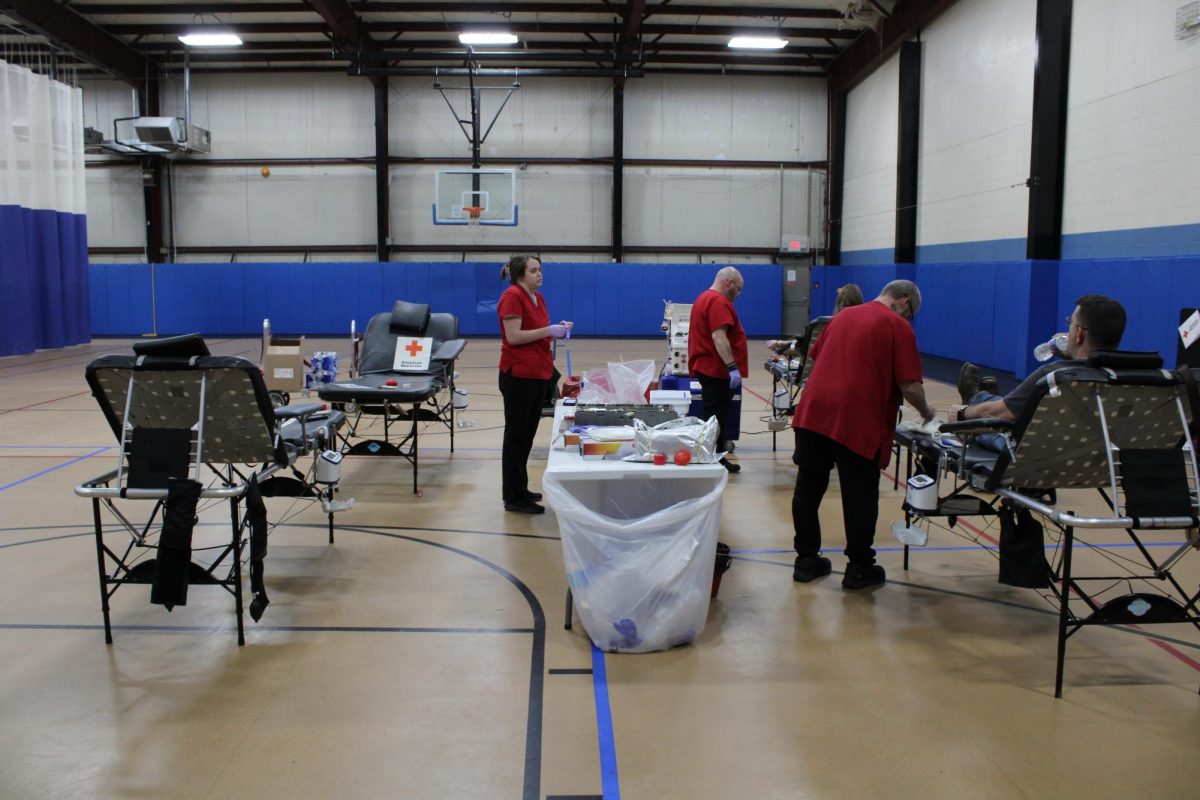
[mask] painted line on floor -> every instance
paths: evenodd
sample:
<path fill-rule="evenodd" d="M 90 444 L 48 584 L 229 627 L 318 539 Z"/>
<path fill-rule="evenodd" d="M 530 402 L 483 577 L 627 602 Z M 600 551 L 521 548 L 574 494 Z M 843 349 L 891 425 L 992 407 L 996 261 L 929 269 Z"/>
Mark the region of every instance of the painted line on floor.
<path fill-rule="evenodd" d="M 0 415 L 11 413 L 18 411 L 26 410 L 72 398 L 89 394 L 91 392 L 85 391 L 79 392 L 54 398 L 25 406 L 11 409 L 0 410 Z"/>
<path fill-rule="evenodd" d="M 592 675 L 594 671 L 590 668 L 552 668 L 548 670 L 548 674 L 555 675 Z"/>
<path fill-rule="evenodd" d="M 475 634 L 511 634 L 528 635 L 534 632 L 534 628 L 486 628 L 375 626 L 278 626 L 254 624 L 245 628 L 246 632 L 360 633 Z M 236 626 L 139 625 L 111 625 L 112 631 L 129 632 L 183 632 L 192 633 L 199 632 L 228 633 L 236 631 Z M 104 625 L 98 624 L 0 623 L 0 630 L 104 630 Z"/>
<path fill-rule="evenodd" d="M 619 800 L 620 794 L 614 733 L 606 670 L 605 653 L 591 643 L 594 700 L 598 735 L 603 800 Z"/>
<path fill-rule="evenodd" d="M 1044 608 L 1010 600 L 895 579 L 888 575 L 887 583 L 911 589 L 965 599 L 1027 611 L 1045 616 L 1057 618 L 1059 612 L 1057 608 Z M 1173 637 L 1154 634 L 1131 625 L 1110 625 L 1103 628 L 1138 636 L 1156 642 L 1169 643 L 1191 649 L 1200 650 L 1200 642 L 1191 642 Z M 782 562 L 763 559 L 741 557 L 736 560 L 752 563 L 791 568 L 793 564 L 789 562 Z M 832 570 L 832 575 L 843 575 L 840 570 Z M 1195 666 L 1200 671 L 1200 663 Z"/>
<path fill-rule="evenodd" d="M 113 448 L 106 446 L 85 455 L 71 459 L 58 465 L 2 486 L 0 486 L 0 492 L 4 491 L 37 478 L 59 470 L 76 463 L 100 454 Z"/>
<path fill-rule="evenodd" d="M 971 544 L 958 546 L 910 546 L 910 552 L 914 553 L 925 552 L 941 552 L 982 550 L 991 552 L 999 549 L 998 545 Z M 1131 542 L 1122 542 L 1107 544 L 1095 544 L 1078 541 L 1074 547 L 1081 549 L 1107 549 L 1134 548 L 1138 545 Z M 794 554 L 793 548 L 785 549 L 731 549 L 731 555 L 750 554 Z M 1185 545 L 1186 541 L 1168 542 L 1142 543 L 1146 548 L 1179 547 Z M 874 547 L 877 552 L 903 552 L 903 546 Z M 1059 544 L 1053 543 L 1044 545 L 1044 549 L 1049 550 L 1059 549 Z"/>

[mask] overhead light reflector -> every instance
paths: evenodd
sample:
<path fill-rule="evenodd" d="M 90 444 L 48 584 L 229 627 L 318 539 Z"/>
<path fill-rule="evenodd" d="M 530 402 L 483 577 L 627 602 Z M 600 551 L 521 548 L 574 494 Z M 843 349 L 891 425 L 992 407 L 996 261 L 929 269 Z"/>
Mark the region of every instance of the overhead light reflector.
<path fill-rule="evenodd" d="M 187 46 L 198 47 L 239 46 L 243 44 L 241 38 L 234 33 L 226 30 L 220 31 L 190 31 L 177 37 L 180 42 Z"/>
<path fill-rule="evenodd" d="M 517 43 L 518 37 L 514 34 L 503 32 L 464 32 L 459 35 L 459 39 L 460 43 L 470 45 L 505 45 Z"/>
<path fill-rule="evenodd" d="M 738 49 L 779 49 L 783 48 L 788 44 L 785 39 L 774 37 L 750 36 L 735 36 L 730 39 L 728 43 L 728 47 Z"/>

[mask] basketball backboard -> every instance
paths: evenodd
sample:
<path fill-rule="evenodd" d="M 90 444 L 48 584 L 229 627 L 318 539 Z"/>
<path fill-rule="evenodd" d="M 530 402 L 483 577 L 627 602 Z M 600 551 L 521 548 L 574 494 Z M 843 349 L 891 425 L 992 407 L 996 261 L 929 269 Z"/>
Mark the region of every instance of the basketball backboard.
<path fill-rule="evenodd" d="M 515 169 L 447 169 L 437 171 L 435 178 L 435 202 L 433 206 L 433 224 L 438 225 L 468 225 L 470 220 L 469 208 L 481 208 L 478 218 L 478 225 L 514 226 L 518 224 L 518 210 L 515 200 Z"/>

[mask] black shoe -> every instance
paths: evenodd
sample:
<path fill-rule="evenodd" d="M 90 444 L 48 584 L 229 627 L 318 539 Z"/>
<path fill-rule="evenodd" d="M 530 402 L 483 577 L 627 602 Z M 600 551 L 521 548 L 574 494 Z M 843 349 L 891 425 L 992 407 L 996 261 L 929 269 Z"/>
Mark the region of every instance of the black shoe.
<path fill-rule="evenodd" d="M 543 496 L 541 493 L 525 491 L 525 499 L 529 501 L 534 502 L 541 501 Z"/>
<path fill-rule="evenodd" d="M 520 501 L 511 501 L 503 503 L 505 510 L 509 512 L 520 513 L 534 515 L 545 513 L 545 508 L 531 500 L 524 500 Z"/>
<path fill-rule="evenodd" d="M 957 386 L 958 391 L 961 399 L 964 404 L 969 403 L 970 399 L 979 391 L 980 387 L 978 368 L 973 364 L 969 362 L 965 362 L 960 369 Z"/>
<path fill-rule="evenodd" d="M 738 464 L 731 462 L 725 458 L 720 458 L 719 463 L 731 474 L 736 474 L 740 472 L 741 466 Z"/>
<path fill-rule="evenodd" d="M 859 565 L 851 563 L 847 567 L 846 571 L 843 576 L 842 584 L 843 588 L 852 590 L 869 588 L 879 586 L 886 582 L 886 573 L 883 567 L 877 564 L 865 565 Z"/>
<path fill-rule="evenodd" d="M 807 583 L 831 573 L 831 562 L 827 557 L 796 557 L 793 572 L 793 581 Z"/>
<path fill-rule="evenodd" d="M 1001 392 L 998 380 L 995 376 L 985 376 L 981 378 L 980 377 L 979 386 L 982 391 L 997 395 L 1001 395 Z"/>

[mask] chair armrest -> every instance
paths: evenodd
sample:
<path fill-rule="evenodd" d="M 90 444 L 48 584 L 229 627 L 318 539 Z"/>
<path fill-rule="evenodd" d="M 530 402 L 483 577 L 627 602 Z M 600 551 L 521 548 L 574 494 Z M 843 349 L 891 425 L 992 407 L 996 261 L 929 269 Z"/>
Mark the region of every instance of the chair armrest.
<path fill-rule="evenodd" d="M 1013 429 L 1015 421 L 998 418 L 978 418 L 942 423 L 939 427 L 939 431 L 945 433 L 980 434 L 1005 432 Z"/>
<path fill-rule="evenodd" d="M 275 409 L 275 415 L 277 419 L 303 418 L 309 416 L 317 412 L 324 411 L 326 407 L 321 403 L 307 403 L 284 406 Z"/>
<path fill-rule="evenodd" d="M 467 343 L 466 339 L 455 339 L 445 341 L 439 344 L 437 348 L 431 357 L 431 361 L 452 361 L 456 359 L 466 347 Z"/>

